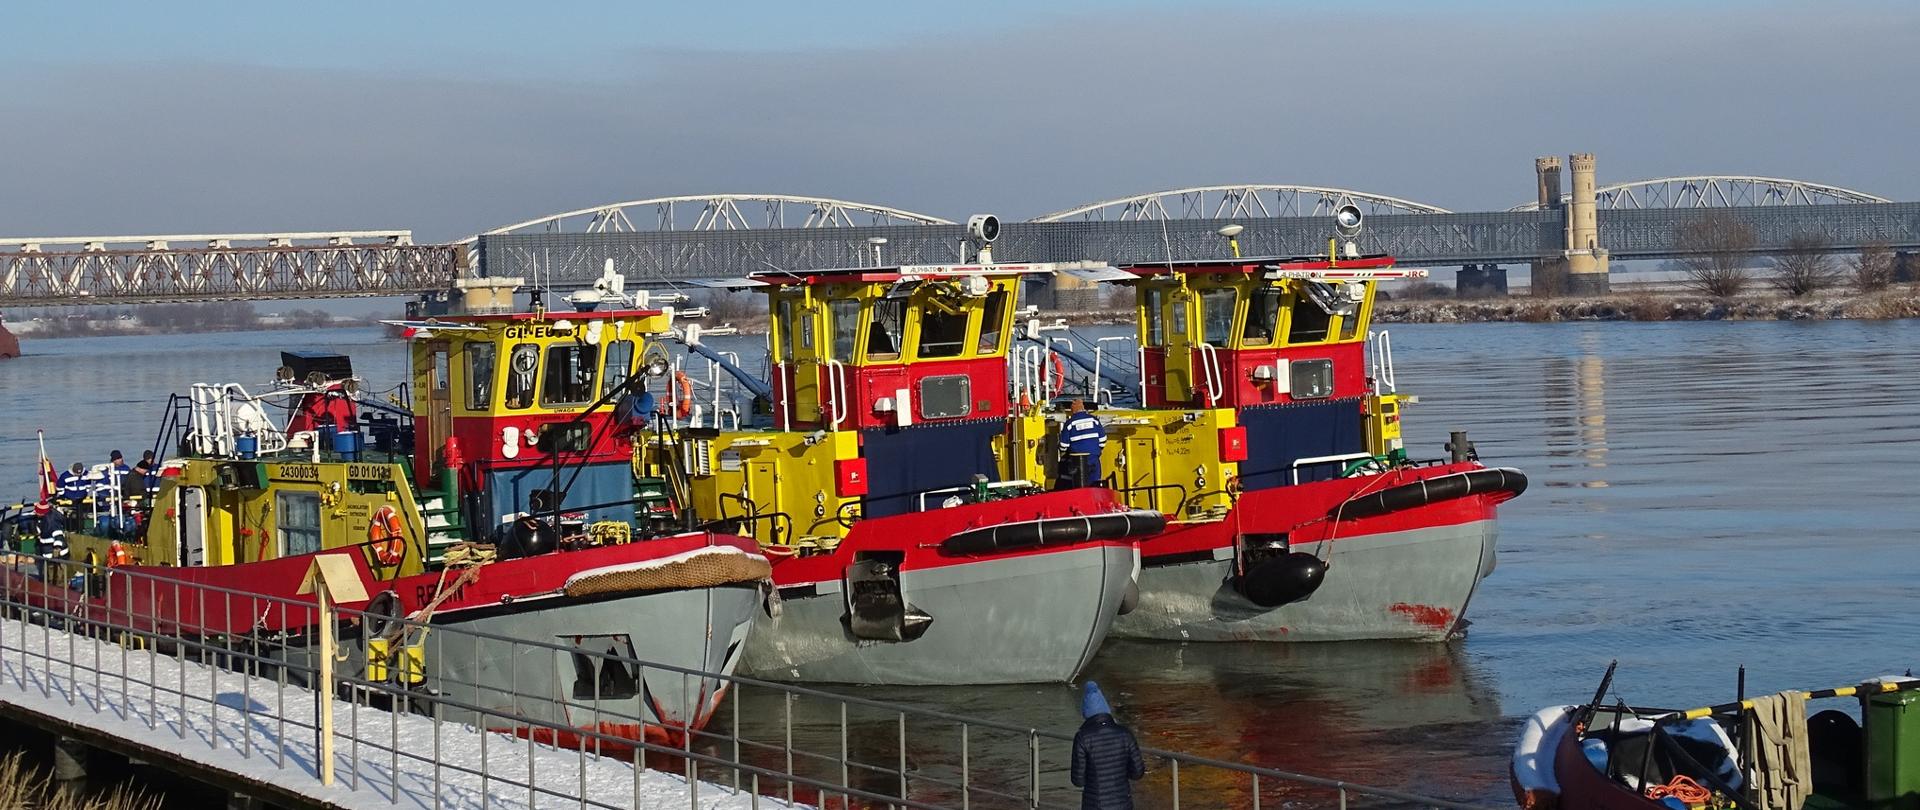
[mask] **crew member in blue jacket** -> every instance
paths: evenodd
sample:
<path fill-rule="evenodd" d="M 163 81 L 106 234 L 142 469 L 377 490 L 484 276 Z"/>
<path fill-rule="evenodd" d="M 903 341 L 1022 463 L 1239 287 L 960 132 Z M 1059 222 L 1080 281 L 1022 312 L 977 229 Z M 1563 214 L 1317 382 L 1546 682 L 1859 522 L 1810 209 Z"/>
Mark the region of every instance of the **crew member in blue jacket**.
<path fill-rule="evenodd" d="M 1098 485 L 1101 478 L 1101 455 L 1107 439 L 1105 428 L 1098 418 L 1086 410 L 1083 400 L 1076 399 L 1071 403 L 1070 414 L 1060 429 L 1059 444 L 1061 454 L 1057 488 L 1063 489 Z"/>
<path fill-rule="evenodd" d="M 1138 744 L 1132 733 L 1113 718 L 1112 711 L 1097 684 L 1089 679 L 1084 685 L 1082 703 L 1083 723 L 1073 741 L 1070 775 L 1072 784 L 1082 789 L 1081 810 L 1133 810 L 1130 782 L 1144 777 L 1144 765 Z"/>
<path fill-rule="evenodd" d="M 75 462 L 68 472 L 62 473 L 58 478 L 59 497 L 71 504 L 85 500 L 88 496 L 90 487 L 85 475 L 85 465 L 79 462 Z"/>

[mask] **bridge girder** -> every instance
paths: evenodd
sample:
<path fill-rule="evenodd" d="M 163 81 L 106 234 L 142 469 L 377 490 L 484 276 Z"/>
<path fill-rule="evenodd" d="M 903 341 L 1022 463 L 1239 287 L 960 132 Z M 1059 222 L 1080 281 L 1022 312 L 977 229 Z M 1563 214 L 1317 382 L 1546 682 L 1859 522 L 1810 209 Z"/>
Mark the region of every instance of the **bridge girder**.
<path fill-rule="evenodd" d="M 709 194 L 650 198 L 608 204 L 548 215 L 489 230 L 479 235 L 495 235 L 536 232 L 616 233 L 654 231 L 701 231 L 901 225 L 905 224 L 952 225 L 950 220 L 891 207 L 823 197 L 769 194 Z M 651 216 L 636 218 L 629 213 L 651 208 Z M 803 208 L 804 213 L 789 217 L 789 207 Z M 460 244 L 472 244 L 478 235 L 461 240 Z M 759 216 L 750 214 L 757 206 Z"/>
<path fill-rule="evenodd" d="M 1340 188 L 1284 184 L 1242 184 L 1187 187 L 1091 203 L 1037 217 L 1033 222 L 1170 220 L 1175 219 L 1230 219 L 1238 217 L 1278 218 L 1328 216 L 1341 205 L 1353 204 L 1369 215 L 1451 213 L 1446 209 L 1405 199 Z"/>
<path fill-rule="evenodd" d="M 1595 189 L 1598 207 L 1607 210 L 1704 208 L 1731 208 L 1892 202 L 1886 198 L 1838 186 L 1784 178 L 1731 175 L 1698 175 L 1634 181 Z M 1509 211 L 1532 211 L 1541 208 L 1536 201 L 1512 207 Z"/>

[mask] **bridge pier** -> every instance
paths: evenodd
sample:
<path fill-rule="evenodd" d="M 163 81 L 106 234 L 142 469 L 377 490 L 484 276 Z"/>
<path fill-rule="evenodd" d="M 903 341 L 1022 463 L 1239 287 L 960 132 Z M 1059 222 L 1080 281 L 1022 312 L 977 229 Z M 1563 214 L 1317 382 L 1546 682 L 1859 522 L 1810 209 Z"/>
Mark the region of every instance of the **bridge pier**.
<path fill-rule="evenodd" d="M 1456 276 L 1456 297 L 1462 299 L 1507 297 L 1508 293 L 1506 269 L 1494 264 L 1476 265 L 1469 264 L 1462 267 Z"/>

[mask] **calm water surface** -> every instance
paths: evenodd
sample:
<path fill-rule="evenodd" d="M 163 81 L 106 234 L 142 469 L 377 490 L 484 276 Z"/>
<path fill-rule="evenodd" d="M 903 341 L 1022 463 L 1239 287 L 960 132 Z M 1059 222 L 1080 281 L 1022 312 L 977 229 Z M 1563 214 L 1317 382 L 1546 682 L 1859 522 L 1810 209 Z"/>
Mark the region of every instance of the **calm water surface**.
<path fill-rule="evenodd" d="M 1407 413 L 1409 446 L 1418 455 L 1438 457 L 1449 429 L 1467 429 L 1487 461 L 1525 468 L 1534 486 L 1502 512 L 1500 566 L 1472 604 L 1469 637 L 1451 644 L 1233 645 L 1111 643 L 1093 667 L 1120 712 L 1153 745 L 1282 768 L 1494 802 L 1506 801 L 1505 756 L 1519 718 L 1546 704 L 1585 699 L 1610 659 L 1622 661 L 1615 691 L 1628 702 L 1653 705 L 1701 704 L 1731 697 L 1736 665 L 1747 665 L 1751 690 L 1826 686 L 1915 665 L 1911 642 L 1920 628 L 1920 558 L 1915 527 L 1920 524 L 1920 322 L 1454 325 L 1392 327 L 1400 388 L 1421 398 Z M 281 347 L 347 350 L 375 388 L 399 382 L 404 357 L 377 329 L 29 341 L 27 357 L 0 363 L 0 488 L 23 493 L 33 486 L 34 430 L 43 427 L 55 462 L 102 461 L 116 447 L 133 456 L 152 446 L 166 395 L 199 380 L 256 384 L 271 375 Z M 1064 685 L 982 689 L 858 690 L 860 694 L 1067 732 L 1077 726 L 1076 695 Z M 890 725 L 856 725 L 856 747 L 892 751 Z M 826 718 L 805 718 L 804 736 L 838 734 Z M 1017 750 L 1003 765 L 1020 772 L 1025 752 Z"/>

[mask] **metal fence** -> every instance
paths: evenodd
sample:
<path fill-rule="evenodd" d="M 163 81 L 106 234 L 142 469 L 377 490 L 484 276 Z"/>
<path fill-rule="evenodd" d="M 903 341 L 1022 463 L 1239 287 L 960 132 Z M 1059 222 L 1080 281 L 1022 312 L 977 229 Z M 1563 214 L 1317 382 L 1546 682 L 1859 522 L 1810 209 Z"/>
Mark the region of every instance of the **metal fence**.
<path fill-rule="evenodd" d="M 197 584 L 140 572 L 20 555 L 0 574 L 0 661 L 109 695 L 144 709 L 150 729 L 164 716 L 178 717 L 181 739 L 199 706 L 217 720 L 223 710 L 244 717 L 232 743 L 246 759 L 263 755 L 281 769 L 289 767 L 288 736 L 321 735 L 321 724 L 298 714 L 314 702 L 316 633 L 330 627 L 354 661 L 334 672 L 333 692 L 346 716 L 328 730 L 353 790 L 371 778 L 372 789 L 399 802 L 403 769 L 431 767 L 431 780 L 420 783 L 437 809 L 448 783 L 479 784 L 480 796 L 526 796 L 527 806 L 642 807 L 644 774 L 665 772 L 684 776 L 687 805 L 698 808 L 720 790 L 753 807 L 790 802 L 830 808 L 1077 808 L 1080 796 L 1067 777 L 1073 738 L 1064 734 L 810 688 L 672 667 L 545 640 L 511 638 L 334 607 L 323 620 L 316 603 Z M 1134 788 L 1143 807 L 1232 807 L 1333 806 L 1473 808 L 1471 804 L 1143 747 L 1148 773 Z M 559 660 L 585 656 L 597 672 L 614 663 L 644 679 L 662 674 L 688 691 L 715 680 L 724 684 L 705 728 L 662 725 L 634 695 L 630 710 L 610 709 L 598 679 L 585 699 L 555 685 L 552 695 L 526 692 L 516 683 L 452 681 L 434 669 L 448 645 L 472 645 L 475 660 Z M 427 628 L 425 685 L 406 686 L 404 657 L 379 678 L 363 664 L 370 640 L 424 632 Z M 604 776 L 588 777 L 604 757 L 632 760 L 633 797 L 608 792 Z M 170 598 L 175 617 L 142 615 L 115 601 L 145 588 Z M 237 610 L 259 619 L 257 632 L 221 635 L 205 617 Z M 443 751 L 443 739 L 478 739 L 477 750 Z M 104 597 L 91 597 L 64 584 L 71 580 Z M 499 767 L 503 754 L 512 754 L 512 771 Z M 654 733 L 608 732 L 626 727 Z"/>

